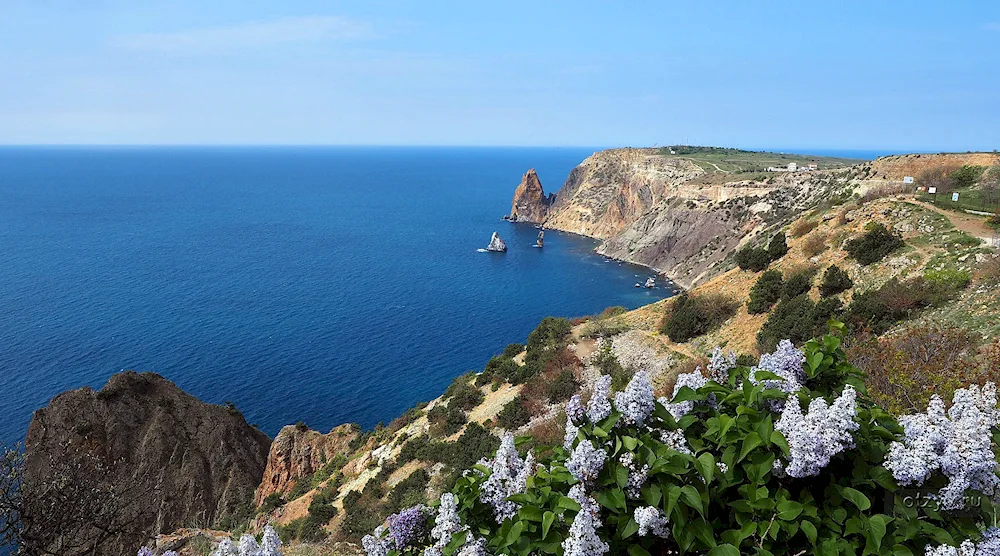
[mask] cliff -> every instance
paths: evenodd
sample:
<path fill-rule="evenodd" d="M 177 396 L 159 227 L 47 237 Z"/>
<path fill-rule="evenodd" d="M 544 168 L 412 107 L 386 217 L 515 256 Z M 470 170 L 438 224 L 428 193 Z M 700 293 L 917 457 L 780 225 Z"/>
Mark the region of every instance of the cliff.
<path fill-rule="evenodd" d="M 761 233 L 787 223 L 802 210 L 814 205 L 825 196 L 838 193 L 848 186 L 846 180 L 829 172 L 748 175 L 713 169 L 718 165 L 680 156 L 665 156 L 657 149 L 625 148 L 597 152 L 574 168 L 547 208 L 544 219 L 531 220 L 546 227 L 605 240 L 596 252 L 609 257 L 647 266 L 658 270 L 683 287 L 690 288 L 725 270 L 725 261 L 739 245 Z M 525 203 L 519 186 L 513 203 L 518 206 Z"/>
<path fill-rule="evenodd" d="M 259 507 L 270 494 L 278 494 L 282 496 L 290 494 L 298 479 L 313 475 L 325 465 L 340 455 L 346 456 L 350 451 L 350 444 L 358 435 L 358 429 L 350 425 L 342 425 L 333 429 L 330 433 L 323 434 L 300 425 L 290 425 L 282 428 L 271 445 L 263 478 L 254 496 L 254 505 Z"/>
<path fill-rule="evenodd" d="M 535 169 L 530 169 L 524 175 L 514 194 L 509 220 L 519 222 L 541 223 L 546 217 L 551 199 L 545 196 L 544 191 Z"/>
<path fill-rule="evenodd" d="M 95 529 L 113 529 L 113 535 L 102 542 L 101 554 L 134 554 L 138 547 L 157 534 L 192 525 L 229 526 L 237 517 L 249 515 L 255 490 L 263 475 L 270 443 L 267 435 L 248 424 L 236 409 L 201 402 L 157 374 L 126 372 L 115 375 L 99 392 L 86 387 L 60 394 L 46 407 L 35 412 L 27 433 L 25 496 L 45 519 L 28 523 L 36 548 L 71 542 L 85 544 L 107 536 Z M 66 508 L 48 509 L 58 504 L 80 506 L 80 512 L 90 512 L 92 521 L 71 529 L 66 523 L 79 516 L 62 513 L 76 510 Z M 73 491 L 60 491 L 52 486 L 66 483 Z M 59 553 L 94 554 L 89 549 Z M 82 467 L 90 472 L 74 475 L 74 470 Z M 101 492 L 107 499 L 92 495 Z"/>

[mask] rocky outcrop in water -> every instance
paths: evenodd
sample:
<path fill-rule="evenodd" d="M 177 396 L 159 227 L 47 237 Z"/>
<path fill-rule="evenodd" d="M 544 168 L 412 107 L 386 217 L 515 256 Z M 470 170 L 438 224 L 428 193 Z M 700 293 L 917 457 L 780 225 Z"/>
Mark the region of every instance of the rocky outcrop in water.
<path fill-rule="evenodd" d="M 547 215 L 548 209 L 552 199 L 545 194 L 535 169 L 530 169 L 523 176 L 521 181 L 514 194 L 511 211 L 507 219 L 516 222 L 542 223 Z"/>
<path fill-rule="evenodd" d="M 358 435 L 358 428 L 352 425 L 342 425 L 325 434 L 309 429 L 303 425 L 290 425 L 282 428 L 272 443 L 263 477 L 254 497 L 255 505 L 260 506 L 266 497 L 272 494 L 285 495 L 291 492 L 297 481 L 301 478 L 313 475 L 329 462 L 333 461 L 338 455 L 346 455 L 349 451 L 349 445 Z"/>
<path fill-rule="evenodd" d="M 490 242 L 486 249 L 487 251 L 494 252 L 507 252 L 507 245 L 501 238 L 497 232 L 493 232 Z"/>
<path fill-rule="evenodd" d="M 37 545 L 50 546 L 101 537 L 100 528 L 113 525 L 107 522 L 84 524 L 67 532 L 64 518 L 47 519 L 67 509 L 51 504 L 61 499 L 64 504 L 99 504 L 107 506 L 108 516 L 130 526 L 118 532 L 97 551 L 59 552 L 70 554 L 135 554 L 138 547 L 156 535 L 188 526 L 231 526 L 252 514 L 253 496 L 265 469 L 270 441 L 266 434 L 247 424 L 239 410 L 201 402 L 158 374 L 125 372 L 114 375 L 99 392 L 87 387 L 59 394 L 44 408 L 35 412 L 27 433 L 25 494 L 36 515 L 32 522 L 38 524 L 31 532 Z M 115 500 L 94 499 L 91 484 L 78 484 L 86 481 L 113 486 Z M 87 466 L 84 473 L 74 473 L 82 465 Z M 95 508 L 83 508 L 84 512 L 97 512 Z"/>
<path fill-rule="evenodd" d="M 539 233 L 536 240 L 536 244 L 535 245 L 540 248 L 544 247 L 544 231 L 539 231 Z"/>

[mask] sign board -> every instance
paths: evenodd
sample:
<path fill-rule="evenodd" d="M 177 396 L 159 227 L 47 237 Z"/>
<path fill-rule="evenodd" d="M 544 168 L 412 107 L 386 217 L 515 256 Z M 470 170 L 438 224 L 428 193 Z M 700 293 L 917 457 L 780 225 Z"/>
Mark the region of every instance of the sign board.
<path fill-rule="evenodd" d="M 936 194 L 937 192 L 937 188 L 932 186 L 928 188 L 928 193 L 932 194 Z"/>
<path fill-rule="evenodd" d="M 906 184 L 913 184 L 915 179 L 911 176 L 905 176 L 903 179 L 903 183 Z"/>
<path fill-rule="evenodd" d="M 952 195 L 952 200 L 953 202 L 957 202 L 959 199 L 959 194 L 958 192 L 954 192 Z"/>

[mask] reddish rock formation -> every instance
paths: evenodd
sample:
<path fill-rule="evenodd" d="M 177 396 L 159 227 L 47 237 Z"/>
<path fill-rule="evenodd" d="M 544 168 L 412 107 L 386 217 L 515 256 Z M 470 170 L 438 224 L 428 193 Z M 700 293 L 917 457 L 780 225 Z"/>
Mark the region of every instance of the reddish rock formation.
<path fill-rule="evenodd" d="M 552 198 L 546 197 L 535 169 L 530 169 L 523 176 L 520 184 L 515 191 L 512 203 L 511 212 L 507 219 L 518 222 L 542 223 L 546 218 Z"/>
<path fill-rule="evenodd" d="M 29 525 L 33 545 L 28 553 L 43 553 L 42 547 L 96 543 L 95 539 L 103 538 L 99 550 L 64 550 L 59 554 L 135 554 L 138 547 L 160 533 L 166 533 L 194 523 L 209 526 L 228 526 L 248 515 L 254 492 L 264 471 L 270 441 L 266 434 L 248 424 L 237 409 L 205 403 L 185 393 L 171 382 L 153 373 L 124 372 L 114 375 L 100 391 L 84 388 L 59 394 L 46 407 L 35 412 L 27 433 L 25 495 L 33 515 Z M 88 515 L 72 513 L 76 507 Z"/>
<path fill-rule="evenodd" d="M 309 429 L 302 425 L 290 425 L 283 427 L 271 445 L 263 478 L 254 497 L 255 505 L 259 506 L 268 495 L 276 493 L 280 495 L 288 494 L 300 478 L 314 474 L 338 454 L 346 455 L 349 451 L 349 444 L 359 433 L 354 425 L 342 425 L 325 434 Z"/>

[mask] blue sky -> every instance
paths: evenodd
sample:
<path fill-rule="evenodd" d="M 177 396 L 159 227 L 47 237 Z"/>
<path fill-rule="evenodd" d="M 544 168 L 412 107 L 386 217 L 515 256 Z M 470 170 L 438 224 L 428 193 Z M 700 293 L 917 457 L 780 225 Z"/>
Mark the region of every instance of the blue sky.
<path fill-rule="evenodd" d="M 1000 147 L 1000 2 L 853 1 L 769 2 L 545 2 L 283 1 L 0 0 L 0 144 L 348 144 L 633 146 L 682 143 L 748 147 L 944 150 L 991 150 Z"/>

